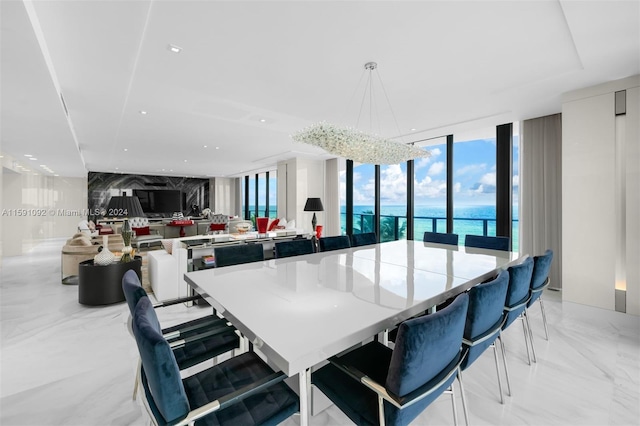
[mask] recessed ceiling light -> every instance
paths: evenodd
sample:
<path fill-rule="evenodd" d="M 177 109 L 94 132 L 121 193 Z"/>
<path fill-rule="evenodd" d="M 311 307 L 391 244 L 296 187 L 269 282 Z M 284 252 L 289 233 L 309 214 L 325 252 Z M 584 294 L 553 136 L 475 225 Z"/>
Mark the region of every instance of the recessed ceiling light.
<path fill-rule="evenodd" d="M 410 131 L 415 131 L 418 129 L 415 128 L 411 128 Z"/>
<path fill-rule="evenodd" d="M 263 123 L 266 122 L 266 119 L 263 118 L 263 119 L 258 120 Z"/>
<path fill-rule="evenodd" d="M 169 44 L 168 47 L 169 50 L 174 53 L 180 53 L 182 49 L 182 48 L 172 44 Z"/>
<path fill-rule="evenodd" d="M 186 158 L 184 161 L 185 163 L 189 161 L 187 160 Z"/>
<path fill-rule="evenodd" d="M 203 148 L 207 148 L 209 146 L 205 145 L 204 144 Z"/>
<path fill-rule="evenodd" d="M 218 146 L 214 148 L 217 150 L 218 150 L 221 148 Z"/>
<path fill-rule="evenodd" d="M 36 160 L 38 159 L 34 157 L 30 157 L 29 160 L 37 161 Z"/>
<path fill-rule="evenodd" d="M 148 113 L 148 112 L 144 110 L 140 110 L 139 113 L 142 115 L 147 115 Z"/>
<path fill-rule="evenodd" d="M 54 174 L 55 177 L 58 177 L 60 175 L 58 174 Z"/>
<path fill-rule="evenodd" d="M 32 155 L 28 154 L 24 154 L 25 157 L 32 157 Z"/>

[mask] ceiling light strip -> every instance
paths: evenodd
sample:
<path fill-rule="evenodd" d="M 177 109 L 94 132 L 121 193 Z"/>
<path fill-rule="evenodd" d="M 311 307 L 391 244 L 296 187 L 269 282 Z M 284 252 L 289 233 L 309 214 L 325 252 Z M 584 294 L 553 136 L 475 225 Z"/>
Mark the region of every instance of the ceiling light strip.
<path fill-rule="evenodd" d="M 81 151 L 79 142 L 69 113 L 63 99 L 61 87 L 57 76 L 39 20 L 32 1 L 30 0 L 23 0 L 24 5 L 43 56 L 44 60 L 57 93 L 59 94 L 59 99 L 67 120 L 71 134 L 84 169 L 87 170 L 86 163 Z"/>

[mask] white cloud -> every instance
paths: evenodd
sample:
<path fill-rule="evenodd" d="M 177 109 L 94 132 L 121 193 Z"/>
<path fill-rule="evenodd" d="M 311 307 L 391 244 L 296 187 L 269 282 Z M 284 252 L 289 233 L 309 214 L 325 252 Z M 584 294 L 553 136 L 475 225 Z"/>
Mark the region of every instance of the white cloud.
<path fill-rule="evenodd" d="M 480 164 L 472 164 L 467 166 L 461 167 L 456 170 L 456 174 L 457 176 L 461 176 L 467 174 L 480 173 L 485 171 L 487 167 L 487 163 L 482 163 Z"/>
<path fill-rule="evenodd" d="M 420 158 L 414 163 L 415 165 L 415 169 L 417 170 L 427 167 L 430 162 L 430 158 Z"/>
<path fill-rule="evenodd" d="M 461 182 L 460 184 L 459 182 L 454 184 L 454 191 L 452 192 L 456 193 L 459 193 L 461 189 Z"/>
<path fill-rule="evenodd" d="M 433 148 L 435 149 L 428 149 L 431 154 L 431 157 L 429 158 L 435 158 L 441 155 L 442 151 L 438 148 Z"/>
<path fill-rule="evenodd" d="M 512 179 L 512 186 L 514 187 L 518 187 L 519 185 L 519 175 L 514 175 Z"/>
<path fill-rule="evenodd" d="M 441 174 L 444 170 L 445 166 L 445 162 L 437 162 L 432 164 L 427 173 L 430 176 L 435 176 Z"/>
<path fill-rule="evenodd" d="M 406 192 L 407 188 L 406 175 L 401 169 L 400 165 L 390 165 L 381 170 L 380 192 L 387 203 L 396 204 L 402 204 L 406 203 Z"/>
<path fill-rule="evenodd" d="M 432 156 L 425 158 L 419 158 L 419 159 L 415 161 L 414 166 L 416 170 L 418 170 L 426 167 L 436 159 L 442 154 L 442 152 L 439 148 L 435 148 L 433 149 L 428 149 Z"/>
<path fill-rule="evenodd" d="M 496 186 L 496 173 L 488 173 L 484 175 L 480 178 L 480 183 L 486 185 Z"/>

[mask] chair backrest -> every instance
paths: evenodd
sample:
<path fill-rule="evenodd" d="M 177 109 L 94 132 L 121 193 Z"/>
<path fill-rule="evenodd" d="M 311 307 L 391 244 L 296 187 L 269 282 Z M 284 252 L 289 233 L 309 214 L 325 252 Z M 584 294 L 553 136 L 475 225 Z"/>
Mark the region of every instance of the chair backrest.
<path fill-rule="evenodd" d="M 264 261 L 264 253 L 262 244 L 242 244 L 238 245 L 214 248 L 216 267 L 221 267 L 260 261 Z"/>
<path fill-rule="evenodd" d="M 509 276 L 509 283 L 505 305 L 505 311 L 507 318 L 503 328 L 508 327 L 524 310 L 529 299 L 529 292 L 534 263 L 532 258 L 530 256 L 520 264 L 512 266 L 508 268 Z"/>
<path fill-rule="evenodd" d="M 467 313 L 464 335 L 465 339 L 472 342 L 493 329 L 498 330 L 501 324 L 504 313 L 504 308 L 509 281 L 509 272 L 505 270 L 492 280 L 472 287 L 469 292 L 469 305 Z M 494 342 L 495 338 L 478 344 L 470 346 L 467 356 L 461 365 L 462 369 L 466 368 Z"/>
<path fill-rule="evenodd" d="M 539 288 L 543 286 L 548 278 L 553 258 L 553 250 L 547 249 L 544 255 L 536 256 L 534 258 L 534 264 L 531 283 L 531 289 L 534 290 Z"/>
<path fill-rule="evenodd" d="M 454 245 L 458 245 L 459 238 L 458 234 L 450 233 L 425 232 L 423 238 L 423 242 L 428 242 L 441 244 Z"/>
<path fill-rule="evenodd" d="M 149 222 L 147 218 L 145 217 L 134 217 L 129 219 L 130 226 L 133 228 L 137 228 L 149 226 Z"/>
<path fill-rule="evenodd" d="M 470 235 L 466 235 L 465 240 L 465 246 L 485 249 L 489 249 L 505 251 L 509 251 L 509 246 L 510 240 L 508 237 L 498 236 L 486 236 Z"/>
<path fill-rule="evenodd" d="M 135 309 L 140 299 L 144 297 L 148 297 L 146 291 L 142 287 L 139 278 L 134 270 L 129 270 L 123 275 L 122 282 L 122 286 L 124 295 L 131 314 L 132 316 Z"/>
<path fill-rule="evenodd" d="M 156 417 L 161 416 L 157 423 L 170 423 L 183 418 L 189 413 L 190 408 L 175 357 L 168 343 L 164 338 L 154 309 L 148 298 L 141 298 L 134 310 L 132 327 L 140 355 L 142 366 L 141 373 L 145 396 L 152 412 Z"/>
<path fill-rule="evenodd" d="M 294 256 L 307 254 L 311 254 L 315 252 L 314 248 L 314 244 L 312 240 L 308 239 L 297 239 L 289 241 L 284 241 L 275 243 L 275 258 L 284 258 Z"/>
<path fill-rule="evenodd" d="M 553 258 L 553 251 L 549 249 L 542 255 L 533 257 L 534 263 L 531 282 L 530 285 L 530 298 L 527 307 L 531 306 L 541 295 L 543 290 L 548 284 L 548 279 Z"/>
<path fill-rule="evenodd" d="M 213 231 L 224 231 L 226 230 L 228 225 L 229 219 L 228 215 L 222 214 L 213 214 L 212 216 L 211 214 L 211 219 L 210 230 Z"/>
<path fill-rule="evenodd" d="M 337 250 L 351 247 L 349 237 L 345 235 L 346 236 L 341 236 L 323 237 L 318 240 L 319 246 L 320 251 L 326 251 Z"/>
<path fill-rule="evenodd" d="M 372 232 L 368 233 L 352 234 L 350 237 L 350 241 L 351 247 L 356 247 L 366 245 L 378 244 L 376 233 Z"/>
<path fill-rule="evenodd" d="M 460 352 L 469 298 L 467 294 L 463 292 L 451 304 L 442 310 L 435 313 L 408 320 L 400 324 L 394 350 L 392 354 L 385 386 L 389 391 L 398 396 L 404 396 L 424 385 L 438 375 L 460 356 Z"/>

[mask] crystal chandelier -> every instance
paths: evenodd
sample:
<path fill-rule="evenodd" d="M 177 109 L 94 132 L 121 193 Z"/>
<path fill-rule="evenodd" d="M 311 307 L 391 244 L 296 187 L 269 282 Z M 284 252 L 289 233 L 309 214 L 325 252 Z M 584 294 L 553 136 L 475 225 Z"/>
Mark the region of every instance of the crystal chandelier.
<path fill-rule="evenodd" d="M 297 142 L 305 143 L 319 147 L 331 154 L 349 159 L 359 163 L 374 164 L 398 164 L 412 159 L 431 156 L 428 151 L 409 144 L 398 142 L 352 128 L 336 126 L 325 122 L 320 122 L 300 131 L 292 136 L 293 140 Z M 373 100 L 373 89 L 371 83 L 371 74 L 377 67 L 376 62 L 368 62 L 364 68 L 369 71 L 369 99 Z M 366 88 L 359 115 L 361 115 L 366 93 Z"/>

